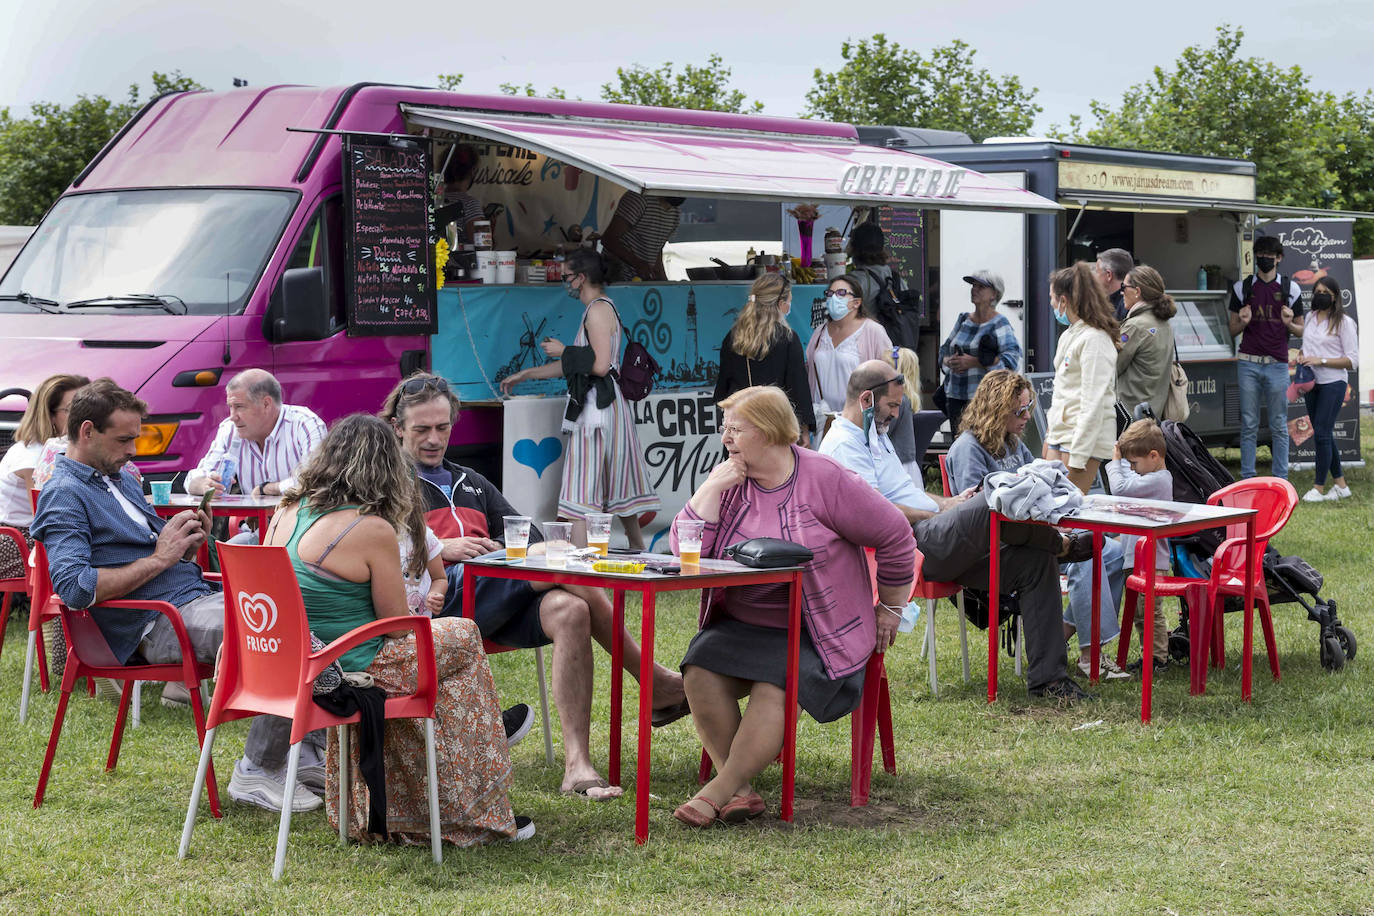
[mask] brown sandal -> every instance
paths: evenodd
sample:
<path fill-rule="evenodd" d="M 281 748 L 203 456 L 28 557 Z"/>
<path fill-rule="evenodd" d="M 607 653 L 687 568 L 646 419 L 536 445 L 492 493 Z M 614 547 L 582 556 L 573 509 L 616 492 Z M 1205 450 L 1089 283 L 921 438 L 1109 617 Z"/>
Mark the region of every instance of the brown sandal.
<path fill-rule="evenodd" d="M 720 818 L 724 823 L 737 824 L 761 816 L 766 810 L 765 800 L 756 792 L 752 791 L 746 794 L 738 794 L 720 808 Z"/>
<path fill-rule="evenodd" d="M 711 800 L 701 796 L 695 796 L 682 804 L 673 812 L 673 816 L 681 822 L 690 827 L 699 828 L 708 828 L 714 825 L 720 815 L 720 808 Z M 709 817 L 692 803 L 702 803 L 710 809 Z"/>

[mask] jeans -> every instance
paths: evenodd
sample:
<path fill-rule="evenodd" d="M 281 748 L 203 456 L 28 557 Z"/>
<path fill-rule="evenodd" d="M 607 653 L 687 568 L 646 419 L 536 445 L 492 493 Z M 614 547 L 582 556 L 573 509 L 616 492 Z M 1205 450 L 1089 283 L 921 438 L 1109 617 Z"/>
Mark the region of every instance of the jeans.
<path fill-rule="evenodd" d="M 1289 382 L 1287 362 L 1260 364 L 1241 359 L 1237 361 L 1240 393 L 1241 421 L 1241 479 L 1256 476 L 1256 446 L 1261 404 L 1267 409 L 1271 436 L 1272 476 L 1287 479 L 1289 437 L 1287 425 L 1287 402 L 1286 393 Z"/>
<path fill-rule="evenodd" d="M 1313 427 L 1316 457 L 1315 472 L 1315 482 L 1319 487 L 1325 484 L 1328 472 L 1337 480 L 1344 477 L 1339 454 L 1334 438 L 1334 424 L 1344 401 L 1347 383 L 1340 380 L 1316 385 L 1304 395 L 1308 413 Z"/>
<path fill-rule="evenodd" d="M 1126 572 L 1122 561 L 1123 552 L 1119 542 L 1112 537 L 1104 537 L 1101 556 L 1095 561 L 1083 561 L 1066 565 L 1069 601 L 1063 615 L 1063 622 L 1075 627 L 1080 649 L 1090 646 L 1092 598 L 1092 562 L 1100 563 L 1103 568 L 1100 601 L 1100 644 L 1104 645 L 1119 636 L 1120 630 L 1117 613 L 1122 597 Z"/>

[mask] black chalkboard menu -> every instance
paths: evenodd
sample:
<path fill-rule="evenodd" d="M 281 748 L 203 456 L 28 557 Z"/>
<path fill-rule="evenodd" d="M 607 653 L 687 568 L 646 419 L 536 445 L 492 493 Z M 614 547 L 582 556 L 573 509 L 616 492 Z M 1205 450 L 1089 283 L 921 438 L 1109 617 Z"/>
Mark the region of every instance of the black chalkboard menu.
<path fill-rule="evenodd" d="M 923 247 L 923 211 L 918 209 L 879 207 L 878 212 L 878 224 L 885 234 L 887 247 L 891 255 L 890 265 L 899 273 L 907 287 L 916 289 L 922 296 L 922 320 L 927 317 L 925 281 L 926 274 Z"/>
<path fill-rule="evenodd" d="M 382 336 L 432 334 L 438 331 L 433 262 L 435 239 L 432 228 L 432 205 L 429 187 L 430 157 L 427 141 L 344 135 L 344 183 L 347 199 L 346 272 L 349 336 Z"/>

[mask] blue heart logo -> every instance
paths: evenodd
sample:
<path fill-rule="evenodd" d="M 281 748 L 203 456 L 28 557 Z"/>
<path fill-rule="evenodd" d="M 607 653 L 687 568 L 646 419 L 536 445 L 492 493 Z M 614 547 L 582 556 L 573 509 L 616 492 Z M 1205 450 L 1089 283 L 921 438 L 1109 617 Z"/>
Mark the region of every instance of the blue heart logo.
<path fill-rule="evenodd" d="M 537 443 L 532 439 L 520 439 L 513 445 L 512 455 L 515 461 L 532 469 L 542 478 L 542 472 L 562 456 L 562 444 L 559 438 L 547 437 Z"/>

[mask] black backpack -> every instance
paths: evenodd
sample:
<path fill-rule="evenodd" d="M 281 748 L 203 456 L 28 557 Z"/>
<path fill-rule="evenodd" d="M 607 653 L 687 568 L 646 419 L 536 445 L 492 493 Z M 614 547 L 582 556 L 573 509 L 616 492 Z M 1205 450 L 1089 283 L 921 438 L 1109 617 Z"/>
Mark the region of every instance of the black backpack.
<path fill-rule="evenodd" d="M 865 267 L 865 271 L 878 287 L 873 306 L 876 319 L 887 332 L 893 345 L 917 351 L 922 317 L 921 312 L 921 298 L 919 292 L 905 287 L 899 274 L 891 268 L 887 278 L 881 281 L 871 269 Z"/>
<path fill-rule="evenodd" d="M 1213 493 L 1233 482 L 1233 478 L 1191 429 L 1182 423 L 1165 419 L 1160 424 L 1166 443 L 1165 463 L 1172 477 L 1173 501 L 1202 505 Z M 1207 529 L 1189 537 L 1206 555 L 1212 554 L 1224 538 L 1224 529 Z"/>
<path fill-rule="evenodd" d="M 624 398 L 628 401 L 640 401 L 652 392 L 655 379 L 660 370 L 660 366 L 641 342 L 633 338 L 630 331 L 620 319 L 617 308 L 609 298 L 601 297 L 598 301 L 603 301 L 612 306 L 626 342 L 623 356 L 618 369 L 612 368 L 610 375 L 616 382 Z"/>

